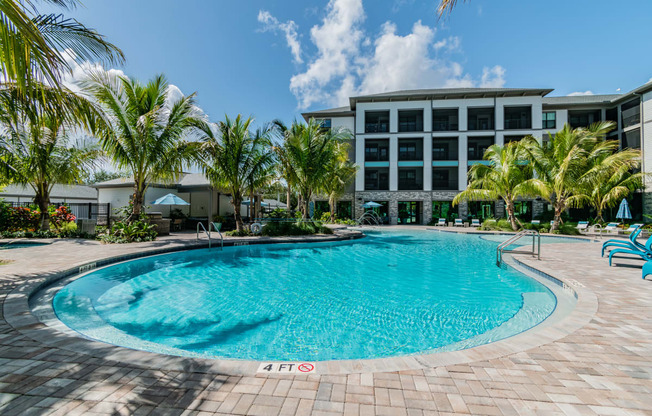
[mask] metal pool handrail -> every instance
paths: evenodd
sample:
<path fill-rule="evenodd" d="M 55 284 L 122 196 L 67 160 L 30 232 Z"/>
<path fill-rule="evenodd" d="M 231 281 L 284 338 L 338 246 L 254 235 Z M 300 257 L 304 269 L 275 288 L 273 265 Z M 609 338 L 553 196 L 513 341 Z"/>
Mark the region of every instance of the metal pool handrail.
<path fill-rule="evenodd" d="M 212 225 L 214 229 L 218 234 L 220 237 L 221 250 L 223 250 L 224 245 L 223 240 L 223 235 L 222 235 L 220 230 L 216 224 L 215 222 L 210 222 L 209 225 L 209 240 L 210 238 L 210 231 L 211 225 Z M 209 247 L 210 249 L 210 245 L 209 243 Z"/>
<path fill-rule="evenodd" d="M 541 238 L 539 230 L 522 230 L 499 245 L 496 250 L 496 263 L 498 267 L 502 262 L 503 253 L 507 247 L 526 235 L 532 235 L 532 254 L 535 255 L 535 237 L 537 237 L 537 257 L 540 261 L 540 251 L 541 245 L 540 238 Z"/>
<path fill-rule="evenodd" d="M 197 241 L 199 240 L 200 226 L 205 234 L 207 235 L 209 243 L 209 251 L 211 248 L 211 239 L 210 232 L 206 230 L 206 229 L 201 221 L 200 220 L 197 224 L 197 235 L 196 237 Z M 209 224 L 209 228 L 210 230 L 210 226 Z"/>

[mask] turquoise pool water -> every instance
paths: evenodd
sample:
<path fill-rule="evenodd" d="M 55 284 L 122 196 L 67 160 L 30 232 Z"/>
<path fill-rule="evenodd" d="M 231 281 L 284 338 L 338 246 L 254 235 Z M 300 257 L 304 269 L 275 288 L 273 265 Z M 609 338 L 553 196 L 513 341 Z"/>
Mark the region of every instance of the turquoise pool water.
<path fill-rule="evenodd" d="M 397 231 L 371 234 L 363 239 L 345 242 L 228 247 L 223 250 L 194 250 L 141 259 L 111 266 L 95 271 L 69 283 L 54 296 L 53 305 L 58 318 L 71 328 L 89 337 L 122 346 L 177 355 L 263 360 L 317 360 L 374 358 L 471 347 L 513 335 L 540 323 L 554 311 L 556 298 L 544 285 L 510 268 L 498 268 L 495 264 L 495 249 L 498 243 L 477 236 L 424 231 Z"/>
<path fill-rule="evenodd" d="M 21 242 L 17 242 L 15 243 L 0 243 L 0 250 L 15 249 L 23 248 L 36 247 L 50 244 L 49 243 L 31 242 L 27 242 L 23 243 Z"/>

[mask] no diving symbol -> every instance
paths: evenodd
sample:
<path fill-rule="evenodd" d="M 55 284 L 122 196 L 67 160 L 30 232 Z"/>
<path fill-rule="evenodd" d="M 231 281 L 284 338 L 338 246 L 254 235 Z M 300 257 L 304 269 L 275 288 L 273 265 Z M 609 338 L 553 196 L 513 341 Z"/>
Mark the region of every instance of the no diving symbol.
<path fill-rule="evenodd" d="M 309 363 L 303 363 L 298 366 L 298 370 L 301 372 L 310 372 L 314 369 L 314 365 L 313 365 Z"/>

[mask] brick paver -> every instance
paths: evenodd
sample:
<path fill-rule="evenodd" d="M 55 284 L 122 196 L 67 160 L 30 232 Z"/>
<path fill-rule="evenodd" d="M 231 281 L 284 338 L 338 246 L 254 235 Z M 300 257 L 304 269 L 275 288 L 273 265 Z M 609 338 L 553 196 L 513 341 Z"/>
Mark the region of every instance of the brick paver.
<path fill-rule="evenodd" d="M 52 273 L 96 258 L 122 255 L 126 252 L 187 244 L 194 236 L 166 238 L 156 243 L 105 246 L 89 242 L 58 242 L 50 246 L 1 252 L 3 257 L 15 261 L 0 268 L 0 374 L 0 415 L 48 414 L 69 416 L 81 414 L 142 415 L 420 415 L 465 413 L 492 415 L 652 415 L 652 281 L 642 281 L 637 261 L 619 261 L 619 267 L 609 268 L 599 254 L 599 243 L 545 245 L 540 262 L 521 254 L 517 259 L 546 273 L 577 283 L 580 298 L 594 296 L 597 300 L 597 310 L 582 327 L 554 341 L 515 353 L 499 354 L 459 364 L 394 372 L 284 376 L 278 375 L 246 377 L 214 373 L 188 360 L 185 368 L 173 370 L 131 364 L 128 360 L 112 361 L 67 349 L 63 340 L 60 348 L 36 340 L 26 334 L 28 329 L 40 331 L 39 325 L 19 331 L 3 318 L 4 304 L 11 291 L 38 275 Z"/>

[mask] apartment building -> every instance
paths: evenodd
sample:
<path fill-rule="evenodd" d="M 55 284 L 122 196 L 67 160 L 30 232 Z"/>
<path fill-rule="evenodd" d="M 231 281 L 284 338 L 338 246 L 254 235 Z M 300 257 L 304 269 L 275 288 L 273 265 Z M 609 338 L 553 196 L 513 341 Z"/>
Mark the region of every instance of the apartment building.
<path fill-rule="evenodd" d="M 652 172 L 652 81 L 626 94 L 548 97 L 553 89 L 486 88 L 432 89 L 401 91 L 351 97 L 348 106 L 304 113 L 304 119 L 321 119 L 325 128 L 342 127 L 349 129 L 355 137 L 351 157 L 360 168 L 349 192 L 340 199 L 338 215 L 357 218 L 364 212 L 363 203 L 373 201 L 383 205 L 377 209 L 389 224 L 427 224 L 432 218 L 451 217 L 453 213 L 462 218 L 504 217 L 503 201 L 481 201 L 465 203 L 453 208 L 451 202 L 458 192 L 466 188 L 468 168 L 476 163 L 488 163 L 482 159 L 485 150 L 492 144 L 502 144 L 531 135 L 544 141 L 567 123 L 576 128 L 602 120 L 614 120 L 619 126 L 608 137 L 619 140 L 623 148 L 637 148 L 643 151 L 643 170 Z M 520 200 L 516 210 L 525 218 L 536 218 L 550 207 L 544 200 Z M 629 198 L 633 213 L 639 216 L 644 212 L 652 214 L 652 194 L 638 193 Z M 650 152 L 645 153 L 646 143 Z"/>

